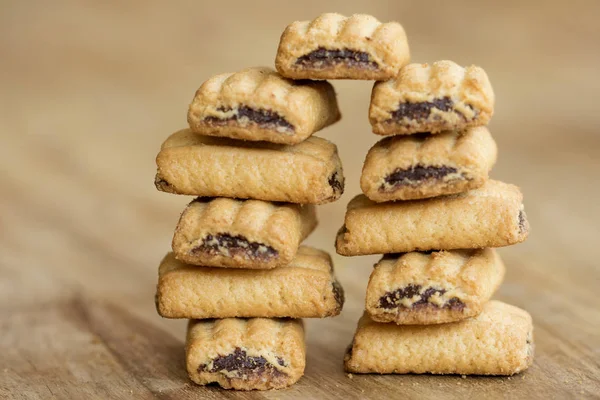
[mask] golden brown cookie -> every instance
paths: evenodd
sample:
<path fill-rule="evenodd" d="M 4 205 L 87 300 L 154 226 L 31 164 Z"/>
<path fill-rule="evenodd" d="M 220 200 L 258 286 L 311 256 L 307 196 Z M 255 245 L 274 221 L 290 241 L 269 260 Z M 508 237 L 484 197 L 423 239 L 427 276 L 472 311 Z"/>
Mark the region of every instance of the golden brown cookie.
<path fill-rule="evenodd" d="M 176 258 L 189 264 L 205 266 L 239 268 L 268 269 L 288 264 L 295 256 L 301 241 L 317 226 L 316 214 L 314 205 L 302 205 L 286 203 L 274 203 L 257 200 L 241 200 L 225 198 L 197 198 L 189 204 L 183 212 L 174 233 L 172 245 Z"/>
<path fill-rule="evenodd" d="M 311 21 L 296 21 L 289 25 L 282 34 L 275 62 L 277 70 L 284 76 L 294 79 L 340 79 L 385 80 L 396 76 L 399 69 L 410 61 L 410 54 L 406 35 L 402 26 L 398 22 L 381 23 L 373 16 L 362 14 L 356 14 L 349 17 L 334 13 L 325 13 Z"/>
<path fill-rule="evenodd" d="M 462 67 L 451 61 L 443 60 L 431 64 L 410 64 L 402 68 L 398 76 L 388 81 L 376 83 L 373 88 L 369 113 L 369 117 L 374 133 L 382 135 L 411 134 L 421 132 L 430 132 L 435 133 L 447 130 L 462 130 L 473 126 L 488 125 L 494 110 L 494 93 L 487 75 L 483 69 L 477 66 Z"/>
<path fill-rule="evenodd" d="M 369 150 L 364 164 L 360 183 L 363 193 L 373 201 L 380 202 L 399 200 L 421 199 L 462 192 L 480 187 L 487 181 L 489 172 L 495 163 L 497 152 L 496 144 L 486 127 L 473 127 L 461 132 L 457 131 L 449 131 L 435 135 L 423 134 L 389 137 L 381 140 Z"/>
<path fill-rule="evenodd" d="M 225 319 L 191 320 L 188 325 L 186 345 L 186 365 L 191 380 L 200 385 L 215 383 L 226 389 L 247 390 L 262 390 L 283 388 L 291 385 L 298 381 L 304 372 L 306 353 L 302 320 L 253 318 L 249 319 L 227 318 Z"/>
<path fill-rule="evenodd" d="M 463 193 L 421 200 L 384 203 L 375 203 L 363 195 L 356 196 L 348 205 L 344 225 L 337 234 L 336 247 L 338 254 L 347 256 L 396 253 L 416 251 L 465 249 L 507 246 L 524 241 L 528 237 L 529 227 L 522 201 L 522 195 L 518 187 L 489 179 L 483 187 Z"/>
<path fill-rule="evenodd" d="M 321 250 L 305 246 L 301 246 L 291 264 L 268 270 L 200 267 L 182 263 L 170 252 L 163 260 L 159 268 L 159 280 L 157 288 L 156 303 L 158 312 L 162 317 L 195 319 L 241 317 L 263 317 L 320 318 L 338 315 L 342 308 L 344 300 L 343 290 L 334 275 L 333 266 L 330 255 Z"/>
<path fill-rule="evenodd" d="M 269 67 L 253 67 L 238 72 L 217 75 L 204 82 L 197 91 L 188 111 L 188 121 L 191 129 L 198 134 L 254 141 L 266 141 L 275 143 L 294 144 L 301 142 L 317 131 L 341 119 L 333 87 L 328 82 L 296 81 L 284 78 Z"/>
<path fill-rule="evenodd" d="M 360 319 L 354 339 L 345 356 L 345 368 L 347 372 L 358 373 L 400 374 L 415 373 L 481 375 L 513 375 L 526 369 L 532 364 L 534 350 L 532 318 L 525 310 L 497 301 L 491 301 L 485 307 L 482 313 L 475 317 L 452 323 L 435 325 L 401 325 L 376 323 L 366 314 Z"/>
<path fill-rule="evenodd" d="M 157 169 L 155 184 L 158 190 L 170 193 L 212 197 L 250 198 L 268 201 L 277 201 L 304 204 L 321 204 L 337 200 L 343 192 L 344 180 L 341 162 L 334 144 L 324 139 L 314 136 L 296 145 L 281 145 L 263 142 L 246 142 L 223 138 L 217 138 L 198 135 L 188 129 L 183 129 L 171 135 L 164 143 L 156 159 Z"/>
<path fill-rule="evenodd" d="M 392 322 L 402 325 L 420 325 L 446 323 L 462 320 L 479 314 L 503 280 L 505 268 L 499 256 L 493 248 L 472 250 L 433 251 L 429 253 L 415 252 L 384 256 L 375 266 L 370 278 L 366 294 L 366 311 L 374 321 L 387 323 Z"/>

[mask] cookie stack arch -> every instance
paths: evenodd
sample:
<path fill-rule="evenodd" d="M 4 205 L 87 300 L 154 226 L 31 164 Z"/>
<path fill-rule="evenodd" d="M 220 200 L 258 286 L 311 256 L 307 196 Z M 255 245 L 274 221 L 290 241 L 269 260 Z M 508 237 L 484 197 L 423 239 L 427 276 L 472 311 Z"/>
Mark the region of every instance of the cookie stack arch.
<path fill-rule="evenodd" d="M 174 232 L 171 250 L 160 263 L 155 308 L 162 317 L 189 319 L 186 342 L 186 360 L 189 377 L 199 385 L 215 383 L 230 390 L 275 389 L 294 385 L 304 373 L 306 354 L 302 319 L 338 316 L 344 304 L 344 292 L 336 278 L 329 253 L 301 244 L 317 226 L 316 205 L 337 201 L 344 191 L 344 176 L 336 145 L 313 134 L 341 120 L 335 91 L 327 79 L 375 80 L 368 113 L 373 132 L 384 137 L 367 152 L 360 181 L 362 193 L 349 202 L 344 222 L 336 237 L 336 251 L 343 256 L 382 254 L 369 279 L 363 316 L 343 360 L 347 373 L 407 373 L 511 375 L 530 367 L 533 356 L 532 320 L 525 310 L 491 299 L 504 279 L 505 267 L 495 248 L 524 242 L 530 230 L 518 187 L 488 178 L 497 157 L 497 146 L 487 126 L 494 112 L 494 93 L 486 72 L 478 66 L 463 67 L 447 60 L 426 64 L 410 64 L 409 44 L 403 28 L 398 22 L 381 22 L 371 15 L 326 13 L 310 21 L 295 21 L 282 34 L 275 59 L 275 68 L 253 67 L 211 77 L 198 88 L 188 110 L 188 126 L 166 138 L 156 158 L 155 188 L 166 193 L 196 196 L 183 211 Z"/>
<path fill-rule="evenodd" d="M 256 67 L 211 77 L 197 90 L 188 112 L 189 128 L 175 132 L 164 142 L 156 159 L 157 169 L 155 184 L 158 190 L 170 193 L 197 196 L 182 212 L 173 237 L 172 250 L 160 263 L 156 299 L 157 312 L 163 317 L 189 319 L 186 347 L 187 370 L 191 379 L 201 385 L 216 383 L 225 388 L 245 390 L 282 388 L 293 384 L 303 375 L 306 359 L 303 318 L 319 318 L 337 316 L 341 311 L 344 300 L 343 289 L 335 277 L 331 257 L 327 252 L 301 244 L 317 226 L 316 205 L 336 201 L 343 192 L 345 178 L 335 144 L 312 134 L 340 120 L 335 92 L 329 82 L 295 81 L 283 77 L 271 68 Z"/>

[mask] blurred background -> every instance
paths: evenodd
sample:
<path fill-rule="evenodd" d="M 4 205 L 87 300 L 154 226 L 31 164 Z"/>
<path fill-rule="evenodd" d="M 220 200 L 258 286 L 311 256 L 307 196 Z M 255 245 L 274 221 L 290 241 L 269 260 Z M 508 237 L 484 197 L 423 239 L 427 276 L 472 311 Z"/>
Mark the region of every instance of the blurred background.
<path fill-rule="evenodd" d="M 371 13 L 383 21 L 398 20 L 406 29 L 414 63 L 448 59 L 463 65 L 478 64 L 487 71 L 497 96 L 496 109 L 490 128 L 499 146 L 499 160 L 491 176 L 521 186 L 533 233 L 527 243 L 501 250 L 510 271 L 498 296 L 527 309 L 551 325 L 569 322 L 564 282 L 582 288 L 579 297 L 593 294 L 584 288 L 598 283 L 599 231 L 600 114 L 598 110 L 600 44 L 600 1 L 506 1 L 500 2 L 386 1 L 225 1 L 219 2 L 173 1 L 86 2 L 62 0 L 53 2 L 31 1 L 0 1 L 0 191 L 0 302 L 10 316 L 73 301 L 115 303 L 145 323 L 173 334 L 175 348 L 182 345 L 183 322 L 162 321 L 155 315 L 153 298 L 158 262 L 170 246 L 173 228 L 189 197 L 164 194 L 154 189 L 155 157 L 164 138 L 186 125 L 187 107 L 199 85 L 212 75 L 258 65 L 273 66 L 280 33 L 293 20 L 311 19 L 324 12 Z M 372 82 L 334 81 L 343 118 L 338 124 L 317 133 L 338 145 L 346 177 L 346 191 L 340 201 L 319 208 L 320 226 L 306 242 L 334 253 L 334 234 L 342 224 L 346 204 L 358 191 L 363 158 L 378 138 L 370 132 L 367 113 Z M 367 279 L 376 257 L 335 258 L 338 274 L 348 294 L 347 308 L 339 319 L 310 322 L 309 346 L 334 355 L 327 365 L 336 367 L 362 310 Z M 14 332 L 30 326 L 29 317 L 6 323 Z M 60 310 L 53 316 L 35 317 L 36 324 L 62 315 Z M 321 330 L 333 336 L 324 343 L 317 336 Z M 16 339 L 4 345 L 26 346 Z M 593 333 L 584 329 L 582 339 Z"/>

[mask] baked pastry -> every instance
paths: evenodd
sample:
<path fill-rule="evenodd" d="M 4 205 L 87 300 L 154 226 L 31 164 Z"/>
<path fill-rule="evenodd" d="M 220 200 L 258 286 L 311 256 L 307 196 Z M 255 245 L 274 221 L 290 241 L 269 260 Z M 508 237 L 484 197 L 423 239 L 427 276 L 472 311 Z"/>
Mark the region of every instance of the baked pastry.
<path fill-rule="evenodd" d="M 348 350 L 344 360 L 346 372 L 359 373 L 400 374 L 415 373 L 479 375 L 513 375 L 526 369 L 532 364 L 534 351 L 532 318 L 525 310 L 497 301 L 491 301 L 485 307 L 482 313 L 475 317 L 452 323 L 436 325 L 406 325 L 386 324 L 374 322 L 366 313 L 360 320 L 352 343 Z"/>
<path fill-rule="evenodd" d="M 396 78 L 383 82 L 377 82 L 373 87 L 369 112 L 369 118 L 374 133 L 382 135 L 411 134 L 421 132 L 435 133 L 448 130 L 463 130 L 469 127 L 487 125 L 493 115 L 495 98 L 493 90 L 487 75 L 483 69 L 477 66 L 462 67 L 451 61 L 444 60 L 428 64 L 410 64 L 402 68 Z"/>
<path fill-rule="evenodd" d="M 489 172 L 496 162 L 497 145 L 486 127 L 473 127 L 461 132 L 457 131 L 449 131 L 437 134 L 420 134 L 405 136 L 395 136 L 382 139 L 369 150 L 364 164 L 360 182 L 363 193 L 372 200 L 378 202 L 401 200 L 421 199 L 463 192 L 480 187 L 488 180 Z"/>
<path fill-rule="evenodd" d="M 158 190 L 170 193 L 210 197 L 249 198 L 268 201 L 275 201 L 305 204 L 321 204 L 337 200 L 343 192 L 344 180 L 341 162 L 334 144 L 324 139 L 314 136 L 296 145 L 280 145 L 263 142 L 246 142 L 223 138 L 217 138 L 198 135 L 188 129 L 183 129 L 170 136 L 164 143 L 156 159 L 157 169 L 155 184 Z"/>
<path fill-rule="evenodd" d="M 299 81 L 284 78 L 272 69 L 265 67 L 253 67 L 238 72 L 217 75 L 204 82 L 197 91 L 188 111 L 188 120 L 190 127 L 194 132 L 204 135 L 223 137 L 253 141 L 265 141 L 286 144 L 295 144 L 301 142 L 317 131 L 338 121 L 341 117 L 332 85 L 327 82 L 320 82 L 303 80 Z"/>
<path fill-rule="evenodd" d="M 335 13 L 325 13 L 311 21 L 297 21 L 287 26 L 281 37 L 275 63 L 277 69 L 281 75 L 294 79 L 340 79 L 387 80 L 397 75 L 399 69 L 410 61 L 410 54 L 406 35 L 402 26 L 396 22 L 382 23 L 372 16 L 363 14 L 356 14 L 348 17 Z"/>
<path fill-rule="evenodd" d="M 284 388 L 297 382 L 303 374 L 306 361 L 304 330 L 302 320 L 254 318 L 249 319 L 233 318 L 224 319 L 190 320 L 188 325 L 186 345 L 186 366 L 191 380 L 200 385 L 215 383 L 226 389 L 247 390 L 260 390 Z"/>

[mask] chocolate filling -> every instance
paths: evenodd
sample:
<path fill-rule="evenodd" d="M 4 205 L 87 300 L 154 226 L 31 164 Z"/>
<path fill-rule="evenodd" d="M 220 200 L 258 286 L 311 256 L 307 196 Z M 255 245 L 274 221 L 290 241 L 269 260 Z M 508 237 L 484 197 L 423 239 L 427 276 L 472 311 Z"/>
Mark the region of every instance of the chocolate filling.
<path fill-rule="evenodd" d="M 521 209 L 518 216 L 519 222 L 519 232 L 521 233 L 525 231 L 526 227 L 526 216 L 524 211 L 522 210 Z"/>
<path fill-rule="evenodd" d="M 333 286 L 333 290 L 334 298 L 339 308 L 341 308 L 344 302 L 345 298 L 343 289 L 340 284 L 336 281 L 334 281 L 332 285 Z"/>
<path fill-rule="evenodd" d="M 220 118 L 212 116 L 206 117 L 204 121 L 217 125 L 225 125 L 230 121 L 238 121 L 242 118 L 246 118 L 255 123 L 260 127 L 266 129 L 276 129 L 281 128 L 286 131 L 291 132 L 295 132 L 295 127 L 277 113 L 273 111 L 262 109 L 255 109 L 245 106 L 239 106 L 235 114 L 228 118 Z M 217 111 L 228 112 L 232 110 L 231 108 L 220 107 Z"/>
<path fill-rule="evenodd" d="M 396 169 L 395 171 L 384 178 L 384 182 L 378 190 L 383 191 L 389 190 L 387 186 L 392 186 L 392 189 L 402 186 L 417 185 L 422 182 L 430 179 L 441 180 L 448 175 L 457 173 L 457 168 L 446 166 L 434 167 L 436 166 L 429 166 L 417 165 L 407 169 Z"/>
<path fill-rule="evenodd" d="M 328 182 L 335 192 L 339 192 L 337 191 L 343 192 L 343 187 L 342 183 L 338 180 L 338 172 L 336 171 L 329 177 Z"/>
<path fill-rule="evenodd" d="M 331 50 L 321 47 L 311 52 L 300 57 L 299 57 L 294 64 L 309 68 L 323 69 L 337 65 L 343 64 L 349 67 L 372 70 L 377 70 L 379 67 L 377 63 L 371 60 L 369 54 L 365 52 L 346 49 L 339 49 Z"/>
<path fill-rule="evenodd" d="M 189 204 L 194 203 L 207 203 L 213 200 L 213 198 L 211 197 L 197 197 Z"/>
<path fill-rule="evenodd" d="M 232 257 L 239 254 L 253 260 L 259 260 L 265 262 L 277 257 L 279 252 L 272 247 L 258 242 L 251 242 L 242 235 L 233 236 L 226 233 L 219 233 L 215 235 L 210 234 L 206 236 L 201 244 L 191 249 L 192 254 L 204 252 L 214 255 L 222 255 L 221 247 L 227 249 Z"/>
<path fill-rule="evenodd" d="M 350 358 L 352 356 L 353 352 L 353 347 L 354 341 L 352 341 L 350 345 L 346 348 L 346 358 Z"/>
<path fill-rule="evenodd" d="M 155 185 L 158 189 L 171 187 L 172 185 L 167 181 L 163 178 L 161 178 L 157 176 L 155 180 Z"/>
<path fill-rule="evenodd" d="M 407 253 L 386 253 L 388 254 L 383 254 L 382 259 L 383 260 L 397 259 Z M 418 252 L 422 254 L 431 254 L 435 252 L 439 252 L 441 250 L 416 250 L 413 252 Z"/>
<path fill-rule="evenodd" d="M 444 97 L 438 98 L 430 102 L 422 102 L 412 103 L 408 102 L 404 103 L 400 103 L 398 109 L 391 113 L 392 117 L 388 122 L 405 118 L 412 120 L 427 120 L 430 116 L 433 109 L 435 109 L 446 112 L 451 111 L 466 119 L 463 114 L 456 110 L 453 110 L 453 101 L 448 97 Z"/>
<path fill-rule="evenodd" d="M 257 357 L 249 356 L 246 351 L 236 347 L 234 352 L 228 355 L 218 357 L 212 360 L 212 368 L 208 369 L 208 365 L 204 364 L 198 367 L 198 372 L 205 372 L 216 373 L 224 371 L 231 372 L 236 371 L 239 377 L 245 377 L 251 375 L 261 376 L 267 374 L 275 377 L 284 376 L 285 374 L 277 369 L 262 356 Z M 283 359 L 278 357 L 277 360 L 280 366 L 285 366 Z"/>
<path fill-rule="evenodd" d="M 436 294 L 442 295 L 447 291 L 444 289 L 438 289 L 430 287 L 422 291 L 422 286 L 410 284 L 407 286 L 387 293 L 379 299 L 379 307 L 384 309 L 407 308 L 400 304 L 400 300 L 407 298 L 409 299 L 419 295 L 420 299 L 413 303 L 410 308 L 414 309 L 417 308 L 427 307 L 442 308 L 460 311 L 464 309 L 465 305 L 461 300 L 455 297 L 451 298 L 441 307 L 433 303 L 429 303 L 429 299 Z"/>
<path fill-rule="evenodd" d="M 349 232 L 345 224 L 338 230 L 336 237 L 337 238 L 338 236 L 342 236 Z"/>

